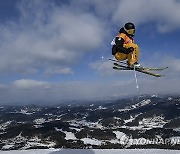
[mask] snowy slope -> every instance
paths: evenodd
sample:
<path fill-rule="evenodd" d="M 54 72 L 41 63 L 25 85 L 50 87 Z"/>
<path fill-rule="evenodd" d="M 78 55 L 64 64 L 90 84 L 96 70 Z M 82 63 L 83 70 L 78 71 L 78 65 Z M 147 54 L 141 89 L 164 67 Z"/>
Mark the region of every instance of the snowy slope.
<path fill-rule="evenodd" d="M 96 102 L 96 104 L 88 103 L 57 106 L 49 106 L 45 107 L 32 105 L 28 106 L 8 106 L 0 107 L 0 150 L 15 150 L 38 149 L 61 148 L 68 149 L 66 148 L 79 149 L 112 149 L 110 148 L 118 149 L 130 147 L 130 148 L 153 149 L 180 149 L 180 95 L 176 96 L 165 96 L 161 97 L 153 96 L 145 96 L 128 98 L 107 103 L 100 102 Z"/>
<path fill-rule="evenodd" d="M 180 152 L 180 151 L 176 150 L 171 150 L 153 149 L 120 149 L 92 149 L 84 150 L 86 149 L 81 150 L 75 149 L 66 149 L 54 150 L 56 149 L 48 150 L 42 150 L 36 149 L 38 150 L 24 150 L 4 151 L 0 151 L 0 154 L 179 154 Z"/>

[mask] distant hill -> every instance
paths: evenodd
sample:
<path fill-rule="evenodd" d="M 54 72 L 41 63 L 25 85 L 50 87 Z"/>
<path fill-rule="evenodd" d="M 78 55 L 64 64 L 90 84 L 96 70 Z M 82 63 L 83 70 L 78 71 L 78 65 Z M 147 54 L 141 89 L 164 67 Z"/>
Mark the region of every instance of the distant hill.
<path fill-rule="evenodd" d="M 17 149 L 54 148 L 104 148 L 108 149 L 113 148 L 155 148 L 176 149 L 180 149 L 180 95 L 174 95 L 162 96 L 154 95 L 144 95 L 142 96 L 132 97 L 104 103 L 103 102 L 85 103 L 84 105 L 81 103 L 74 103 L 50 107 L 30 105 L 28 106 L 0 106 L 0 150 Z"/>

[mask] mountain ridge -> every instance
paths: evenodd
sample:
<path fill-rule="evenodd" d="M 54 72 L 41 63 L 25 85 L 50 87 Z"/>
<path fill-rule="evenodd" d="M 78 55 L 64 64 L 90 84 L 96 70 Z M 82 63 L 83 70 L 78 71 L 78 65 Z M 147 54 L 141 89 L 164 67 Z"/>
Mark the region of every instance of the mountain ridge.
<path fill-rule="evenodd" d="M 50 106 L 38 106 L 34 105 L 16 106 L 0 106 L 0 146 L 1 150 L 29 149 L 38 148 L 85 148 L 157 148 L 180 149 L 180 95 L 144 95 L 143 96 L 131 97 L 104 103 L 102 102 L 95 103 L 92 102 L 84 104 L 75 103 L 73 104 Z M 138 144 L 142 142 L 144 144 Z"/>

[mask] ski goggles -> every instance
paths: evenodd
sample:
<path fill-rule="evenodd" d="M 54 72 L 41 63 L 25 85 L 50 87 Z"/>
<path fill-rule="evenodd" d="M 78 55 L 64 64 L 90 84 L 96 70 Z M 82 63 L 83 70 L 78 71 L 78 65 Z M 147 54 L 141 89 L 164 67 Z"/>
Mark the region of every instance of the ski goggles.
<path fill-rule="evenodd" d="M 133 35 L 134 35 L 135 31 L 135 29 L 128 29 L 130 30 L 126 30 L 128 34 Z"/>
<path fill-rule="evenodd" d="M 131 29 L 127 30 L 124 26 L 124 30 L 130 35 L 134 35 L 135 31 L 135 29 Z"/>

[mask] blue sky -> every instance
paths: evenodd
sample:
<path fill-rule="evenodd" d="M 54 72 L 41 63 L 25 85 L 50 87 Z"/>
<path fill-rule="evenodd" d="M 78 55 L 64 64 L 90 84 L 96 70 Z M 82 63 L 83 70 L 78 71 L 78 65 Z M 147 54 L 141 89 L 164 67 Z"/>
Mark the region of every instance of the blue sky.
<path fill-rule="evenodd" d="M 180 89 L 180 55 L 179 51 L 180 47 L 180 1 L 176 0 L 167 0 L 165 4 L 163 0 L 151 0 L 147 1 L 141 0 L 114 0 L 110 3 L 109 0 L 75 0 L 31 0 L 1 0 L 0 7 L 0 100 L 1 104 L 11 103 L 15 103 L 50 102 L 60 102 L 66 100 L 87 100 L 114 98 L 130 95 L 142 94 L 147 93 L 151 94 L 158 93 L 178 93 Z M 133 71 L 116 71 L 112 69 L 112 63 L 107 60 L 107 58 L 112 58 L 110 41 L 117 35 L 119 29 L 127 22 L 134 22 L 136 26 L 135 42 L 140 46 L 140 55 L 139 62 L 144 66 L 158 67 L 165 66 L 169 66 L 169 69 L 163 72 L 166 76 L 160 79 L 137 73 L 138 78 L 139 90 L 137 93 L 136 89 L 134 75 Z"/>

